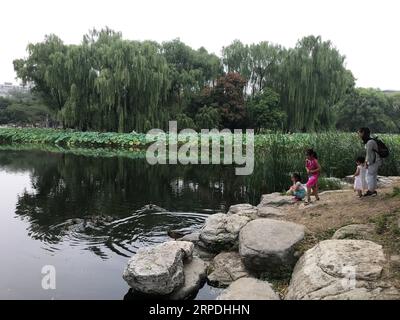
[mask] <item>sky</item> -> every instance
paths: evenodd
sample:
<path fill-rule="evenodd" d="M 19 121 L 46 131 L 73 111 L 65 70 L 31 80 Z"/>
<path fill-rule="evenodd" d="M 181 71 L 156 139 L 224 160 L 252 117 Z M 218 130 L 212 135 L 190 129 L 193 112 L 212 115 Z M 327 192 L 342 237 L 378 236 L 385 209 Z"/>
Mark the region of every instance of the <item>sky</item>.
<path fill-rule="evenodd" d="M 357 86 L 379 88 L 383 90 L 400 90 L 400 0 L 215 0 L 34 0 L 8 0 L 1 2 L 0 37 L 0 84 L 6 81 L 17 83 L 12 63 L 13 59 L 25 57 L 27 44 L 43 41 L 45 35 L 53 33 L 57 35 L 67 44 L 76 44 L 81 42 L 83 35 L 93 28 L 100 29 L 107 26 L 116 31 L 120 31 L 125 39 L 165 41 L 177 38 L 196 49 L 202 46 L 220 56 L 222 47 L 230 44 L 233 40 L 238 39 L 245 43 L 256 43 L 262 41 L 268 41 L 288 47 L 293 47 L 300 38 L 309 35 L 321 35 L 324 40 L 330 40 L 346 58 L 346 65 L 353 73 L 357 80 Z"/>

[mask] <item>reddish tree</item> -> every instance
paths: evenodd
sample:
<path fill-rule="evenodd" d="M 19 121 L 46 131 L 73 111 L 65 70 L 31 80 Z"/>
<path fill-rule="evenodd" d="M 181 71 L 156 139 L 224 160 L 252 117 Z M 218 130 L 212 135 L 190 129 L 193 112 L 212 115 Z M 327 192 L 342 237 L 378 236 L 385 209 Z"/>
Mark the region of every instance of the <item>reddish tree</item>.
<path fill-rule="evenodd" d="M 225 128 L 233 129 L 236 128 L 243 128 L 245 124 L 246 114 L 244 98 L 244 91 L 247 81 L 238 73 L 233 73 L 233 72 L 219 78 L 215 87 L 212 91 L 212 97 L 214 102 L 216 102 L 221 114 L 221 125 Z"/>

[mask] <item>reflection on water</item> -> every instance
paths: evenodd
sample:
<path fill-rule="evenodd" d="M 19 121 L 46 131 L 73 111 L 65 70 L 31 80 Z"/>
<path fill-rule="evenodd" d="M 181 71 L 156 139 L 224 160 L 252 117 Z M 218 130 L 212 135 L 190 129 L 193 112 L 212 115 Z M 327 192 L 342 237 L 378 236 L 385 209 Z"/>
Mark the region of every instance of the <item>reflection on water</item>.
<path fill-rule="evenodd" d="M 122 299 L 129 289 L 120 276 L 129 256 L 133 255 L 139 247 L 168 240 L 168 230 L 179 229 L 186 232 L 200 228 L 208 214 L 227 209 L 230 204 L 242 202 L 257 202 L 261 192 L 249 191 L 245 179 L 234 175 L 234 168 L 229 166 L 151 166 L 142 158 L 131 159 L 122 157 L 106 158 L 37 151 L 1 151 L 0 152 L 0 189 L 2 200 L 0 206 L 0 254 L 5 258 L 0 265 L 0 271 L 5 277 L 0 278 L 0 298 L 64 298 L 103 298 Z M 56 265 L 58 277 L 57 289 L 53 292 L 45 291 L 40 287 L 41 267 L 47 264 Z M 212 297 L 211 290 L 205 289 L 199 293 L 199 297 Z"/>
<path fill-rule="evenodd" d="M 246 201 L 247 197 L 242 178 L 234 176 L 232 167 L 205 166 L 201 167 L 171 166 L 149 166 L 144 159 L 106 158 L 92 158 L 76 156 L 68 154 L 57 154 L 38 152 L 11 152 L 1 151 L 0 156 L 0 165 L 3 170 L 14 172 L 27 170 L 30 174 L 31 189 L 19 192 L 15 212 L 20 218 L 29 221 L 29 236 L 36 240 L 40 240 L 49 245 L 48 250 L 56 250 L 55 244 L 68 241 L 72 245 L 86 243 L 87 249 L 104 258 L 108 256 L 106 249 L 128 257 L 140 245 L 165 241 L 167 229 L 199 228 L 208 214 L 225 208 L 232 203 Z M 153 207 L 149 209 L 149 205 L 154 203 Z"/>

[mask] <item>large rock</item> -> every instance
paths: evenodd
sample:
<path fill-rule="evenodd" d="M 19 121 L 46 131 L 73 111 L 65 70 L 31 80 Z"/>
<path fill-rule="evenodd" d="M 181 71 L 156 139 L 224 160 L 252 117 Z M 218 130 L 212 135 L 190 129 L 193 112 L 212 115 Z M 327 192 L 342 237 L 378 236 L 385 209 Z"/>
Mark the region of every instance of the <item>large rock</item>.
<path fill-rule="evenodd" d="M 249 269 L 274 274 L 289 270 L 291 269 L 296 261 L 295 252 L 296 246 L 304 237 L 304 226 L 290 222 L 268 219 L 258 219 L 250 222 L 241 230 L 239 240 L 239 252 L 245 265 Z"/>
<path fill-rule="evenodd" d="M 270 206 L 280 206 L 290 204 L 292 204 L 292 200 L 291 196 L 283 195 L 277 191 L 276 193 L 274 193 L 262 195 L 259 207 Z"/>
<path fill-rule="evenodd" d="M 221 287 L 226 287 L 234 281 L 240 278 L 250 276 L 244 265 L 239 254 L 236 252 L 224 252 L 217 255 L 213 260 L 210 266 L 211 273 L 208 276 L 208 281 L 212 286 Z"/>
<path fill-rule="evenodd" d="M 228 215 L 233 214 L 242 215 L 248 217 L 252 219 L 256 219 L 258 216 L 258 208 L 250 204 L 236 204 L 238 205 L 233 205 L 229 208 Z"/>
<path fill-rule="evenodd" d="M 336 299 L 357 300 L 380 299 L 400 299 L 399 291 L 389 284 L 382 281 L 382 273 L 386 260 L 381 246 L 373 242 L 365 240 L 327 240 L 321 242 L 303 255 L 298 262 L 295 267 L 289 287 L 286 299 L 291 300 L 321 300 Z"/>
<path fill-rule="evenodd" d="M 230 215 L 219 213 L 208 217 L 204 226 L 200 232 L 200 241 L 199 245 L 208 250 L 216 252 L 233 249 L 237 246 L 239 232 L 251 219 L 245 216 L 239 215 L 234 214 Z"/>
<path fill-rule="evenodd" d="M 179 287 L 170 295 L 169 299 L 174 300 L 182 300 L 190 298 L 194 296 L 198 291 L 204 283 L 206 279 L 207 264 L 198 257 L 193 257 L 192 260 L 184 264 L 184 270 L 183 268 L 184 276 L 184 283 Z"/>
<path fill-rule="evenodd" d="M 336 231 L 332 237 L 332 239 L 351 239 L 366 240 L 370 240 L 370 239 L 374 233 L 375 228 L 374 225 L 370 224 L 355 224 L 351 225 L 348 225 L 341 228 Z"/>
<path fill-rule="evenodd" d="M 158 295 L 164 295 L 169 294 L 178 287 L 183 285 L 184 281 L 183 263 L 185 259 L 191 259 L 194 245 L 190 242 L 178 241 L 170 241 L 158 245 L 146 248 L 141 248 L 128 262 L 128 264 L 124 271 L 123 276 L 124 280 L 128 283 L 130 287 L 136 291 L 147 294 Z"/>
<path fill-rule="evenodd" d="M 279 296 L 275 293 L 268 282 L 253 278 L 240 278 L 234 282 L 217 297 L 217 300 L 280 300 Z"/>

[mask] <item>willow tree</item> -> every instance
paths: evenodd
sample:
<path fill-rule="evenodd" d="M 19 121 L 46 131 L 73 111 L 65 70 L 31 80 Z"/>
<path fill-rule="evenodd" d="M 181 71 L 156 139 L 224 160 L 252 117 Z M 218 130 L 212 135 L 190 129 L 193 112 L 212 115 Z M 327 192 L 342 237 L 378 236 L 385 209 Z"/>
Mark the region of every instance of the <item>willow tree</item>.
<path fill-rule="evenodd" d="M 81 44 L 67 46 L 54 36 L 47 37 L 43 43 L 29 45 L 29 55 L 27 59 L 16 60 L 14 64 L 18 76 L 26 82 L 33 82 L 35 89 L 47 97 L 51 105 L 59 110 L 60 119 L 65 126 L 84 130 L 88 129 L 117 131 L 121 132 L 134 130 L 143 131 L 151 128 L 164 126 L 167 117 L 162 117 L 165 113 L 160 110 L 168 92 L 170 69 L 158 46 L 152 42 L 129 41 L 122 39 L 122 35 L 107 28 L 100 31 L 93 30 L 85 36 Z"/>
<path fill-rule="evenodd" d="M 271 86 L 281 62 L 283 48 L 281 46 L 272 44 L 266 41 L 261 42 L 256 44 L 246 45 L 236 39 L 233 43 L 228 46 L 223 48 L 222 55 L 222 60 L 226 71 L 239 73 L 247 80 L 246 91 L 249 94 L 253 96 L 261 92 L 264 87 Z"/>
<path fill-rule="evenodd" d="M 249 60 L 251 73 L 249 81 L 249 87 L 253 96 L 263 91 L 264 88 L 267 88 L 272 86 L 281 63 L 283 50 L 280 46 L 271 44 L 268 42 L 264 41 L 257 44 L 252 44 L 249 48 Z"/>
<path fill-rule="evenodd" d="M 207 85 L 214 85 L 218 77 L 222 75 L 223 71 L 221 61 L 215 54 L 209 53 L 203 46 L 196 51 L 178 39 L 173 40 L 163 43 L 161 48 L 162 53 L 168 64 L 170 72 L 170 77 L 171 85 L 168 93 L 167 102 L 169 106 L 175 107 L 177 113 L 182 112 L 185 107 L 193 96 L 197 94 Z"/>
<path fill-rule="evenodd" d="M 63 43 L 61 39 L 52 34 L 45 37 L 44 42 L 33 44 L 29 44 L 27 48 L 28 55 L 28 59 L 20 59 L 14 60 L 14 68 L 18 76 L 26 85 L 27 81 L 35 84 L 33 90 L 41 94 L 48 104 L 54 110 L 60 110 L 64 105 L 68 97 L 68 81 L 64 66 L 65 62 L 65 57 L 68 47 Z"/>
<path fill-rule="evenodd" d="M 239 40 L 234 40 L 229 46 L 223 47 L 222 52 L 222 60 L 225 67 L 225 71 L 228 73 L 238 73 L 247 80 L 249 80 L 251 76 L 251 72 L 250 55 L 249 46 L 244 44 Z"/>
<path fill-rule="evenodd" d="M 343 98 L 346 91 L 354 82 L 354 78 L 344 65 L 345 59 L 329 41 L 323 42 L 320 37 L 309 36 L 299 41 L 295 48 L 287 51 L 280 67 L 279 79 L 273 86 L 276 91 L 280 93 L 281 97 L 281 103 L 287 114 L 287 128 L 294 131 L 303 130 L 311 131 L 330 128 L 334 125 L 334 112 L 333 107 Z"/>

